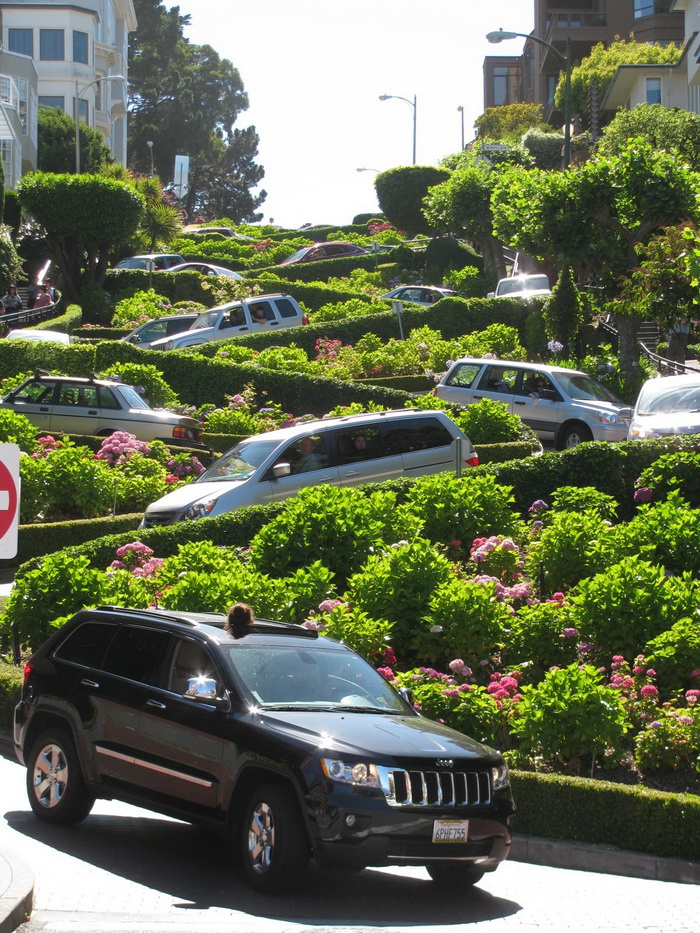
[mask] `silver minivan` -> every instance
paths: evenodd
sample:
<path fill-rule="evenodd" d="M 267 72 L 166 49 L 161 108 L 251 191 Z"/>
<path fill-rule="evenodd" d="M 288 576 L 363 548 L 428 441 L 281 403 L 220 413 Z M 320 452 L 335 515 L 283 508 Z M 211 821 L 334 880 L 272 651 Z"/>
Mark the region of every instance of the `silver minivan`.
<path fill-rule="evenodd" d="M 362 415 L 347 416 L 308 422 L 244 439 L 224 454 L 193 482 L 170 493 L 148 506 L 140 527 L 149 528 L 174 522 L 215 516 L 246 506 L 267 504 L 291 497 L 304 487 L 325 484 L 344 486 L 447 471 L 459 472 L 465 467 L 478 465 L 478 457 L 467 437 L 443 411 L 402 409 Z"/>
<path fill-rule="evenodd" d="M 438 398 L 456 404 L 469 405 L 486 398 L 502 402 L 532 428 L 542 441 L 552 443 L 558 449 L 565 449 L 585 441 L 625 441 L 632 410 L 600 383 L 585 373 L 557 366 L 492 359 L 464 358 L 456 361 L 442 377 L 434 392 Z"/>

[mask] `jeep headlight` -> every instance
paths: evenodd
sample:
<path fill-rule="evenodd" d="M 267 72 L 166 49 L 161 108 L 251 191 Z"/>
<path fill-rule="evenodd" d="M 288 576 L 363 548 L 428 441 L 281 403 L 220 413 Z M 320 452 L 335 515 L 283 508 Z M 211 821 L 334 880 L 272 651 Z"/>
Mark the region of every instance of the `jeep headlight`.
<path fill-rule="evenodd" d="M 362 762 L 352 763 L 334 759 L 322 758 L 320 762 L 324 775 L 332 781 L 363 787 L 380 787 L 378 770 L 375 764 Z"/>
<path fill-rule="evenodd" d="M 503 762 L 497 766 L 491 768 L 492 785 L 494 790 L 498 790 L 506 788 L 509 783 L 509 773 L 507 765 Z"/>
<path fill-rule="evenodd" d="M 193 504 L 186 511 L 184 515 L 184 520 L 196 520 L 209 515 L 216 504 L 217 500 L 215 497 L 208 500 L 203 500 Z"/>

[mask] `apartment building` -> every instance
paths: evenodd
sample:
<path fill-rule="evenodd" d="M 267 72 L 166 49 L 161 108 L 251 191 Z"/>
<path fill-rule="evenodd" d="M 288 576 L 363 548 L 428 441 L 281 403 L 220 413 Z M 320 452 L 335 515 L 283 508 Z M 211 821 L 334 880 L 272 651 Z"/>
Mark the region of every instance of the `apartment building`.
<path fill-rule="evenodd" d="M 127 123 L 128 36 L 137 26 L 133 0 L 83 0 L 80 5 L 51 0 L 16 0 L 0 3 L 0 31 L 3 51 L 0 56 L 0 97 L 7 77 L 8 96 L 12 96 L 11 81 L 16 82 L 20 121 L 28 129 L 21 139 L 23 172 L 36 165 L 36 112 L 39 105 L 55 106 L 98 130 L 117 161 L 127 164 Z M 16 153 L 12 158 L 13 164 L 19 163 Z M 0 125 L 0 141 L 5 130 Z"/>
<path fill-rule="evenodd" d="M 562 69 L 562 57 L 566 54 L 567 42 L 571 41 L 571 53 L 574 64 L 587 56 L 594 45 L 602 43 L 607 46 L 617 37 L 628 38 L 631 34 L 639 42 L 669 42 L 682 43 L 684 39 L 684 15 L 681 2 L 671 0 L 571 0 L 564 2 L 553 0 L 534 0 L 534 27 L 531 35 L 537 39 L 526 38 L 521 54 L 489 56 L 484 59 L 484 108 L 520 102 L 542 104 L 546 121 L 555 125 L 564 119 L 554 108 L 554 94 Z M 508 43 L 515 46 L 518 40 Z"/>

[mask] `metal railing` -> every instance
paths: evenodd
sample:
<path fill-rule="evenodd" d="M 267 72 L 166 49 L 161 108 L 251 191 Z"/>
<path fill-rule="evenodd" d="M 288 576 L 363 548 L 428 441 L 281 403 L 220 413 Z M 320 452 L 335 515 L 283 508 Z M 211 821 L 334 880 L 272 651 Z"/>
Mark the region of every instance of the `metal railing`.
<path fill-rule="evenodd" d="M 50 305 L 44 306 L 38 308 L 24 309 L 17 312 L 7 313 L 0 315 L 0 324 L 5 332 L 19 325 L 35 323 L 55 317 L 61 305 L 61 298 L 59 300 Z"/>
<path fill-rule="evenodd" d="M 694 371 L 694 368 L 682 363 L 672 360 L 663 357 L 649 349 L 644 343 L 640 342 L 639 345 L 641 350 L 642 356 L 650 361 L 661 374 L 669 375 L 677 375 L 689 372 Z"/>

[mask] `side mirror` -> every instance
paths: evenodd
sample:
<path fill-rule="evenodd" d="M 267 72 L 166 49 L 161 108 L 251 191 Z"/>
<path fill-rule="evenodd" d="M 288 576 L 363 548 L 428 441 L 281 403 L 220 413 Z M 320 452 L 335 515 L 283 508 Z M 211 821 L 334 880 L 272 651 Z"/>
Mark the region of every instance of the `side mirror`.
<path fill-rule="evenodd" d="M 488 292 L 486 297 L 489 298 L 495 298 L 496 296 L 494 291 L 490 292 Z"/>
<path fill-rule="evenodd" d="M 286 462 L 281 462 L 273 465 L 272 469 L 272 473 L 275 478 L 280 478 L 291 474 L 291 465 Z"/>
<path fill-rule="evenodd" d="M 623 408 L 618 411 L 619 416 L 624 420 L 631 420 L 633 413 L 633 408 Z"/>
<path fill-rule="evenodd" d="M 413 692 L 410 688 L 403 686 L 405 687 L 399 687 L 398 690 L 399 695 L 406 703 L 412 707 L 414 706 L 415 700 Z"/>
<path fill-rule="evenodd" d="M 190 678 L 184 696 L 197 702 L 215 706 L 225 711 L 229 710 L 231 705 L 228 695 L 222 696 L 217 696 L 217 681 L 213 678 L 203 676 Z"/>

